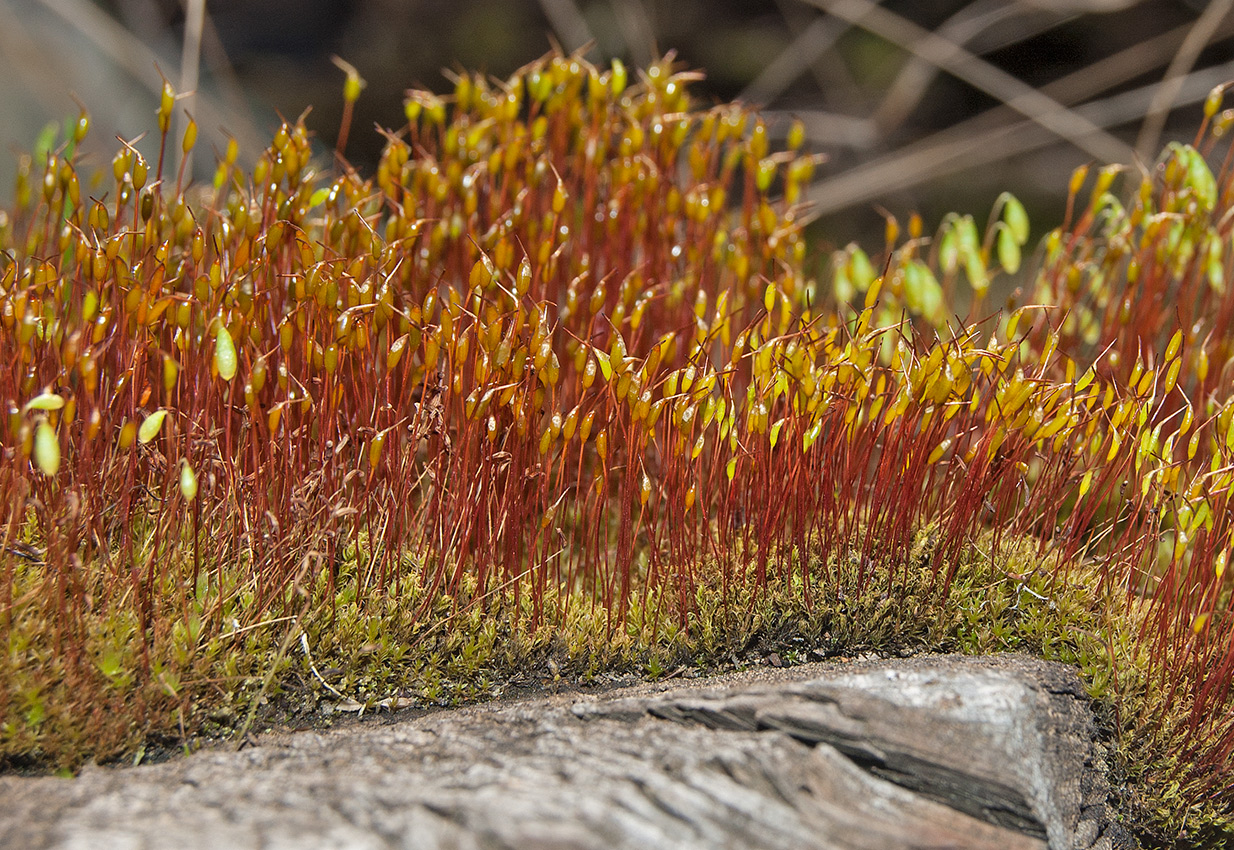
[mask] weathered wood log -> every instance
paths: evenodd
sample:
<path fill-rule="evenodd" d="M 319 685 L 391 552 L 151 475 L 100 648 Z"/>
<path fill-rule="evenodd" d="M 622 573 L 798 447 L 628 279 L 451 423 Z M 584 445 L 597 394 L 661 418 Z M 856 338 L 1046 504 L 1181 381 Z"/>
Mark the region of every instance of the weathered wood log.
<path fill-rule="evenodd" d="M 563 695 L 494 704 L 327 732 L 266 735 L 242 752 L 211 751 L 150 767 L 87 770 L 76 779 L 0 777 L 0 846 L 30 848 L 343 848 L 853 848 L 992 848 L 996 850 L 1111 847 L 1118 828 L 1110 826 L 1091 719 L 1076 675 L 1067 668 L 1023 658 L 936 658 L 820 665 L 726 676 L 722 682 L 660 690 L 646 685 L 605 695 Z"/>

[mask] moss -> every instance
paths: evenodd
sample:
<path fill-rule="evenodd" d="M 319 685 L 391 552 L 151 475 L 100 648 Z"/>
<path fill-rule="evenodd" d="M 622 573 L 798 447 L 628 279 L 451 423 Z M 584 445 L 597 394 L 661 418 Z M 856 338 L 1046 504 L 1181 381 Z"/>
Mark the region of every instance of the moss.
<path fill-rule="evenodd" d="M 403 705 L 457 704 L 512 688 L 563 684 L 853 653 L 1028 651 L 1077 666 L 1112 726 L 1135 816 L 1161 834 L 1208 834 L 1228 823 L 1229 741 L 1221 724 L 1233 698 L 1221 654 L 1231 638 L 1234 411 L 1227 380 L 1234 298 L 1227 284 L 1229 173 L 1212 173 L 1206 158 L 1234 118 L 1210 110 L 1211 134 L 1167 149 L 1151 175 L 1114 197 L 1117 169 L 1074 175 L 1066 221 L 1037 250 L 1030 303 L 987 317 L 986 291 L 1019 268 L 1030 228 L 1018 200 L 1001 195 L 982 233 L 973 215 L 948 215 L 931 237 L 920 218 L 888 223 L 880 252 L 840 248 L 810 277 L 802 206 L 816 165 L 797 126 L 786 151 L 772 151 L 767 123 L 738 106 L 694 107 L 686 73 L 665 58 L 637 75 L 553 54 L 500 83 L 463 73 L 449 96 L 412 91 L 372 178 L 317 163 L 303 123 L 284 123 L 247 175 L 229 148 L 210 187 L 186 187 L 126 146 L 91 199 L 73 150 L 88 121 L 19 166 L 17 204 L 0 227 L 0 385 L 0 506 L 0 636 L 0 753 L 57 768 L 189 745 L 198 733 L 241 735 L 255 724 Z M 176 101 L 169 85 L 158 114 L 164 142 Z M 363 86 L 349 71 L 347 104 Z"/>
<path fill-rule="evenodd" d="M 805 553 L 812 591 L 807 605 L 799 552 L 792 553 L 793 570 L 771 564 L 772 581 L 759 587 L 751 565 L 728 577 L 728 595 L 714 592 L 725 570 L 712 562 L 682 620 L 667 585 L 637 597 L 623 618 L 593 593 L 576 588 L 565 601 L 550 587 L 536 623 L 528 595 L 516 602 L 511 591 L 477 595 L 474 577 L 466 579 L 455 596 L 436 595 L 425 615 L 417 612 L 428 597 L 415 572 L 408 575 L 397 593 L 364 599 L 356 592 L 357 558 L 353 547 L 339 569 L 333 605 L 259 621 L 208 639 L 176 620 L 162 656 L 142 659 L 134 636 L 139 624 L 127 609 L 100 612 L 81 623 L 97 671 L 91 682 L 75 679 L 56 663 L 53 648 L 38 646 L 47 627 L 28 614 L 14 621 L 1 673 L 9 684 L 2 747 L 10 767 L 73 768 L 86 760 L 113 761 L 161 744 L 188 750 L 212 739 L 243 734 L 253 714 L 257 727 L 321 725 L 340 713 L 456 705 L 530 688 L 581 687 L 622 674 L 654 679 L 688 670 L 693 674 L 763 663 L 774 653 L 779 663 L 792 664 L 839 656 L 1022 652 L 1076 666 L 1116 744 L 1115 776 L 1122 804 L 1142 833 L 1159 836 L 1187 834 L 1198 847 L 1229 830 L 1228 814 L 1182 805 L 1178 755 L 1163 751 L 1134 721 L 1168 707 L 1164 723 L 1185 723 L 1187 705 L 1162 706 L 1143 666 L 1128 663 L 1141 615 L 1091 564 L 1058 569 L 1043 558 L 1042 542 L 1031 538 L 998 541 L 988 531 L 968 549 L 946 595 L 939 590 L 933 565 L 937 527 L 918 530 L 910 551 L 882 573 L 862 572 L 857 555 L 834 557 L 825 564 Z M 238 595 L 225 610 L 231 622 L 251 622 L 252 595 Z M 111 694 L 107 702 L 86 708 L 102 694 Z"/>

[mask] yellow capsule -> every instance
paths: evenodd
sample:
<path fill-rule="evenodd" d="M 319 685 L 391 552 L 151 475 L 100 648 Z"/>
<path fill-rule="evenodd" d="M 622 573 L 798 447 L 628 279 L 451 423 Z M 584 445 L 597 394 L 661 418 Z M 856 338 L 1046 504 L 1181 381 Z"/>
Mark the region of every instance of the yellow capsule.
<path fill-rule="evenodd" d="M 787 147 L 791 150 L 799 150 L 803 145 L 806 138 L 806 133 L 804 123 L 799 119 L 794 119 L 788 132 L 786 141 Z"/>
<path fill-rule="evenodd" d="M 928 465 L 934 465 L 940 460 L 950 447 L 952 442 L 952 438 L 947 438 L 940 442 L 931 453 L 927 460 Z"/>
<path fill-rule="evenodd" d="M 616 397 L 618 402 L 623 402 L 629 393 L 633 380 L 633 373 L 629 372 L 624 372 L 618 380 L 616 390 Z"/>
<path fill-rule="evenodd" d="M 1039 362 L 1046 365 L 1056 350 L 1059 342 L 1059 337 L 1055 332 L 1051 331 L 1047 337 L 1046 343 L 1042 351 Z"/>
<path fill-rule="evenodd" d="M 253 389 L 254 393 L 260 393 L 264 387 L 267 375 L 267 362 L 265 356 L 261 355 L 254 362 L 250 372 L 250 382 Z"/>
<path fill-rule="evenodd" d="M 33 398 L 23 406 L 25 411 L 36 410 L 50 411 L 59 410 L 63 408 L 65 404 L 64 398 L 56 393 L 44 392 Z"/>
<path fill-rule="evenodd" d="M 530 288 L 532 276 L 530 262 L 526 256 L 520 262 L 515 281 L 515 293 L 520 298 L 526 295 Z"/>
<path fill-rule="evenodd" d="M 899 232 L 899 227 L 898 222 L 895 217 L 891 215 L 887 215 L 885 221 L 885 243 L 890 246 L 895 244 L 898 238 Z"/>
<path fill-rule="evenodd" d="M 216 339 L 214 359 L 214 364 L 220 377 L 229 382 L 234 378 L 237 370 L 237 357 L 233 339 L 226 326 L 220 323 Z"/>
<path fill-rule="evenodd" d="M 47 420 L 43 418 L 36 427 L 34 436 L 33 453 L 36 464 L 43 475 L 47 477 L 53 477 L 59 469 L 61 458 L 59 440 L 54 429 Z"/>
<path fill-rule="evenodd" d="M 1091 366 L 1081 377 L 1076 384 L 1076 392 L 1079 393 L 1083 391 L 1094 379 L 1096 375 L 1095 371 Z"/>
<path fill-rule="evenodd" d="M 402 357 L 407 345 L 409 338 L 409 334 L 404 334 L 391 343 L 388 349 L 386 361 L 388 370 L 392 370 L 396 368 Z"/>
<path fill-rule="evenodd" d="M 81 111 L 73 130 L 73 138 L 75 143 L 79 143 L 83 141 L 89 130 L 90 122 L 88 113 Z"/>
<path fill-rule="evenodd" d="M 174 91 L 170 83 L 165 80 L 163 84 L 158 112 L 158 124 L 161 132 L 165 134 L 169 130 L 171 117 L 174 105 Z"/>
<path fill-rule="evenodd" d="M 179 487 L 181 494 L 185 501 L 191 503 L 197 494 L 198 490 L 198 482 L 194 471 L 191 465 L 185 460 L 182 460 L 179 482 Z"/>
<path fill-rule="evenodd" d="M 1182 363 L 1182 359 L 1176 359 L 1171 362 L 1163 388 L 1164 394 L 1171 393 L 1176 386 Z"/>
<path fill-rule="evenodd" d="M 1181 349 L 1183 338 L 1183 334 L 1181 329 L 1175 331 L 1168 345 L 1164 358 L 1168 361 L 1175 357 Z"/>
<path fill-rule="evenodd" d="M 1089 469 L 1082 478 L 1078 491 L 1079 497 L 1083 498 L 1090 488 L 1093 479 L 1094 471 Z"/>
<path fill-rule="evenodd" d="M 772 426 L 769 433 L 769 438 L 770 448 L 774 449 L 777 444 L 780 432 L 785 421 L 783 418 L 775 422 Z"/>
<path fill-rule="evenodd" d="M 626 86 L 628 77 L 626 68 L 620 59 L 614 58 L 611 64 L 611 74 L 609 80 L 610 93 L 614 96 L 620 95 L 624 90 Z"/>
<path fill-rule="evenodd" d="M 148 164 L 140 153 L 134 152 L 134 159 L 130 174 L 134 188 L 140 191 L 145 185 L 148 174 Z"/>
<path fill-rule="evenodd" d="M 866 293 L 863 314 L 864 316 L 866 311 L 870 311 L 878 302 L 884 280 L 881 276 L 874 279 Z"/>
<path fill-rule="evenodd" d="M 187 154 L 194 148 L 197 139 L 198 131 L 197 123 L 194 120 L 190 119 L 185 129 L 182 141 L 182 151 Z"/>
<path fill-rule="evenodd" d="M 160 431 L 166 415 L 166 409 L 160 408 L 145 418 L 139 428 L 137 435 L 137 441 L 145 445 L 155 439 Z"/>
<path fill-rule="evenodd" d="M 1089 169 L 1089 165 L 1085 164 L 1075 169 L 1071 177 L 1069 185 L 1069 194 L 1073 196 L 1077 195 L 1081 188 L 1087 176 Z"/>
<path fill-rule="evenodd" d="M 376 435 L 370 442 L 368 454 L 371 469 L 376 470 L 379 466 L 386 436 L 384 431 Z"/>
<path fill-rule="evenodd" d="M 136 422 L 128 421 L 121 429 L 118 441 L 119 449 L 124 450 L 130 448 L 136 440 L 138 427 Z"/>
<path fill-rule="evenodd" d="M 424 362 L 426 370 L 431 371 L 436 368 L 440 351 L 440 346 L 435 336 L 431 336 L 424 340 L 425 350 L 425 355 Z"/>
<path fill-rule="evenodd" d="M 102 422 L 100 410 L 95 408 L 91 413 L 87 423 L 86 433 L 87 439 L 92 440 L 96 438 L 101 428 Z"/>

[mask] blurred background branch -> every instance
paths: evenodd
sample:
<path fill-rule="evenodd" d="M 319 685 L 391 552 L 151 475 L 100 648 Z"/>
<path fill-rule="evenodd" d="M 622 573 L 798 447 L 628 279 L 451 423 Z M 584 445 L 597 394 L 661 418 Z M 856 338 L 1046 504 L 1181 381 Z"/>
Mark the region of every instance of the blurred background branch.
<path fill-rule="evenodd" d="M 918 209 L 931 222 L 949 210 L 982 212 L 1004 188 L 1022 196 L 1043 228 L 1056 223 L 1070 170 L 1086 162 L 1150 162 L 1164 140 L 1189 140 L 1200 120 L 1198 104 L 1212 86 L 1234 79 L 1234 0 L 885 0 L 352 0 L 0 0 L 0 104 L 5 151 L 28 149 L 44 124 L 77 115 L 78 101 L 90 111 L 94 127 L 85 154 L 110 157 L 117 134 L 129 140 L 151 129 L 164 73 L 178 88 L 182 106 L 197 119 L 203 141 L 220 153 L 232 136 L 250 163 L 283 115 L 292 118 L 313 107 L 307 119 L 326 155 L 336 141 L 342 105 L 339 75 L 328 57 L 336 53 L 354 65 L 369 85 L 358 102 L 347 156 L 362 172 L 376 160 L 382 139 L 365 128 L 401 124 L 403 91 L 411 85 L 446 90 L 442 69 L 479 69 L 501 78 L 558 44 L 600 64 L 617 57 L 639 67 L 667 49 L 709 76 L 695 91 L 702 104 L 738 98 L 765 107 L 774 133 L 784 134 L 794 116 L 804 121 L 812 149 L 829 155 L 813 192 L 823 246 L 880 233 L 882 208 L 901 216 Z M 205 154 L 195 163 L 199 180 L 213 168 Z"/>

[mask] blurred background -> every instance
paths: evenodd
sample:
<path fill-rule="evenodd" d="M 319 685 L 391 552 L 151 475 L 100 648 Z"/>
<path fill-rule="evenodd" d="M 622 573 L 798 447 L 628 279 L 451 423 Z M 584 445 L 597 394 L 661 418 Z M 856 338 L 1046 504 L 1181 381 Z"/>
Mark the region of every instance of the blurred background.
<path fill-rule="evenodd" d="M 369 128 L 402 124 L 404 90 L 413 86 L 444 92 L 452 87 L 442 69 L 468 68 L 503 77 L 558 45 L 600 64 L 618 56 L 633 67 L 673 49 L 683 65 L 707 73 L 693 91 L 698 104 L 738 99 L 763 107 L 781 133 L 794 115 L 806 123 L 810 149 L 829 156 L 809 197 L 818 205 L 821 246 L 880 241 L 884 209 L 904 219 L 911 210 L 923 213 L 929 230 L 946 211 L 972 212 L 981 223 L 998 193 L 1008 188 L 1026 202 L 1038 233 L 1059 223 L 1069 172 L 1081 163 L 1152 163 L 1165 140 L 1191 140 L 1201 117 L 1201 103 L 1212 87 L 1234 79 L 1234 0 L 923 0 L 341 0 L 0 0 L 0 173 L 11 174 L 17 152 L 31 149 L 43 128 L 89 110 L 93 124 L 85 151 L 105 172 L 121 135 L 156 156 L 155 112 L 164 74 L 202 128 L 196 174 L 206 179 L 229 134 L 236 136 L 246 162 L 268 141 L 282 114 L 291 120 L 306 110 L 326 160 L 339 126 L 344 75 L 329 59 L 334 53 L 353 64 L 368 83 L 359 101 L 347 153 L 361 171 L 375 162 L 382 139 Z M 0 192 L 8 200 L 13 180 L 4 178 Z"/>

